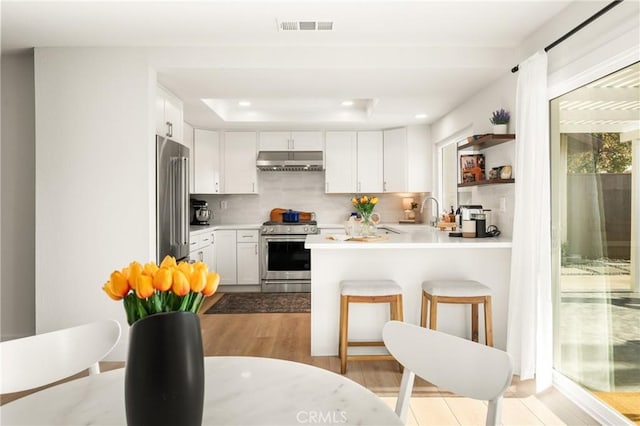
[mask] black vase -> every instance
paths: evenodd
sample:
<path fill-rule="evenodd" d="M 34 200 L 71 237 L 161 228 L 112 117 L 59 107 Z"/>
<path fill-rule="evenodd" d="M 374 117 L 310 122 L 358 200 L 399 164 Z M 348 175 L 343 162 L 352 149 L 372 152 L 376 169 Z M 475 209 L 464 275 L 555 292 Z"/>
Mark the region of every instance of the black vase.
<path fill-rule="evenodd" d="M 130 329 L 128 356 L 125 368 L 125 397 L 126 417 L 128 426 L 157 425 L 202 425 L 204 393 L 204 359 L 200 323 L 197 315 L 189 312 L 170 312 L 151 315 L 135 322 Z"/>

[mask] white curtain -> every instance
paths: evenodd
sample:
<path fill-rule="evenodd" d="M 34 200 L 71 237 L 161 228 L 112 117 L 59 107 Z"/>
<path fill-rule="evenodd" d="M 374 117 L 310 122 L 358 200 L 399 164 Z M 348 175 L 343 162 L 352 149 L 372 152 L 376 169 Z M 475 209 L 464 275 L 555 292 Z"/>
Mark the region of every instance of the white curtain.
<path fill-rule="evenodd" d="M 517 135 L 515 161 L 515 198 L 508 325 L 507 350 L 513 358 L 515 370 L 524 381 L 535 377 L 538 392 L 551 385 L 552 355 L 552 326 L 550 229 L 550 178 L 549 109 L 547 95 L 547 54 L 542 51 L 533 55 L 519 65 L 516 99 L 516 129 Z"/>

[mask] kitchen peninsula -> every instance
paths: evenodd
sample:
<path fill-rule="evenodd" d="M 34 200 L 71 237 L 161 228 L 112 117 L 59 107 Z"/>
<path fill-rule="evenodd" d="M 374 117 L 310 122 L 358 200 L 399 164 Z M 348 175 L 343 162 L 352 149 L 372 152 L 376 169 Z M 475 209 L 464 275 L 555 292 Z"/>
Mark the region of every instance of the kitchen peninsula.
<path fill-rule="evenodd" d="M 492 288 L 494 343 L 497 348 L 506 349 L 511 247 L 511 238 L 495 237 L 478 239 L 449 237 L 447 232 L 426 226 L 404 227 L 387 227 L 383 240 L 374 242 L 340 241 L 329 239 L 327 235 L 308 235 L 304 246 L 311 250 L 311 356 L 336 356 L 338 351 L 339 302 L 340 298 L 339 281 L 347 279 L 392 279 L 403 287 L 404 311 L 404 321 L 419 325 L 421 297 L 421 283 L 426 280 L 455 278 L 476 280 Z M 351 304 L 349 315 L 349 340 L 381 340 L 381 330 L 388 317 L 389 305 Z M 443 304 L 438 307 L 438 330 L 463 337 L 470 337 L 471 311 L 469 305 L 455 305 Z M 484 341 L 483 320 L 480 314 L 480 342 Z"/>

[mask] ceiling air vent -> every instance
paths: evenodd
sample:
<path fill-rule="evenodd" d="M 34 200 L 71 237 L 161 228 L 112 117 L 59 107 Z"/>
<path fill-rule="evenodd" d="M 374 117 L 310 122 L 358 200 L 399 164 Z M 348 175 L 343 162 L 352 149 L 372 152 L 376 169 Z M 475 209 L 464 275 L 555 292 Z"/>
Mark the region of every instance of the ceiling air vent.
<path fill-rule="evenodd" d="M 278 27 L 279 31 L 333 31 L 333 21 L 296 21 L 290 20 L 288 21 L 278 21 Z"/>

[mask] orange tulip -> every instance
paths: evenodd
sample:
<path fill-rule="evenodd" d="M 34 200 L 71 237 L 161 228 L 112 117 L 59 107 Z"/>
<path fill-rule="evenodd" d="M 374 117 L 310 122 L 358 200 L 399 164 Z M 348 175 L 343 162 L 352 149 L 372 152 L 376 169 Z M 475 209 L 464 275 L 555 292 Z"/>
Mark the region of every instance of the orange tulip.
<path fill-rule="evenodd" d="M 194 292 L 198 292 L 202 291 L 205 287 L 207 280 L 207 275 L 205 271 L 201 268 L 197 268 L 192 274 L 189 281 L 190 283 L 190 289 Z"/>
<path fill-rule="evenodd" d="M 122 299 L 123 297 L 119 295 L 113 291 L 112 283 L 113 282 L 109 281 L 105 283 L 103 287 L 103 291 L 112 299 L 117 301 Z"/>
<path fill-rule="evenodd" d="M 143 272 L 148 275 L 152 277 L 155 277 L 155 275 L 159 269 L 159 267 L 154 263 L 156 262 L 149 262 L 144 265 Z"/>
<path fill-rule="evenodd" d="M 179 263 L 177 267 L 184 275 L 189 280 L 193 272 L 193 264 L 184 261 Z"/>
<path fill-rule="evenodd" d="M 172 285 L 172 271 L 168 268 L 160 268 L 158 270 L 153 278 L 153 287 L 160 291 L 166 291 L 170 289 Z"/>
<path fill-rule="evenodd" d="M 208 267 L 206 263 L 199 261 L 194 263 L 194 272 L 201 270 L 203 270 L 206 276 L 207 273 L 208 275 Z"/>
<path fill-rule="evenodd" d="M 130 286 L 126 278 L 121 272 L 117 271 L 113 271 L 110 277 L 110 288 L 113 293 L 121 298 L 125 296 L 130 291 Z"/>
<path fill-rule="evenodd" d="M 358 204 L 358 202 L 356 198 L 354 197 L 352 197 L 351 201 L 354 206 Z"/>
<path fill-rule="evenodd" d="M 152 284 L 152 277 L 144 274 L 140 274 L 137 278 L 136 289 L 136 293 L 138 298 L 142 299 L 146 299 L 150 297 L 154 292 L 154 288 Z"/>
<path fill-rule="evenodd" d="M 214 272 L 210 272 L 207 276 L 206 284 L 202 292 L 203 295 L 208 297 L 215 293 L 220 281 L 220 277 L 218 273 Z"/>
<path fill-rule="evenodd" d="M 190 286 L 189 281 L 183 272 L 177 269 L 173 269 L 173 278 L 172 289 L 174 293 L 178 296 L 183 296 L 187 294 L 190 290 Z"/>
<path fill-rule="evenodd" d="M 143 269 L 142 265 L 138 262 L 135 261 L 130 263 L 129 268 L 129 273 L 128 280 L 129 284 L 132 289 L 136 289 L 137 282 L 138 278 L 142 273 Z"/>
<path fill-rule="evenodd" d="M 160 265 L 161 269 L 163 267 L 173 267 L 177 266 L 176 261 L 176 260 L 174 257 L 167 255 L 162 261 Z"/>

